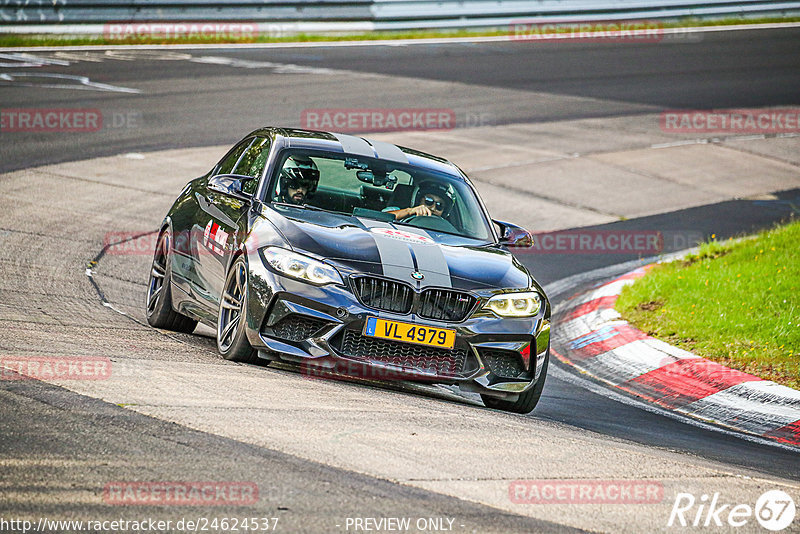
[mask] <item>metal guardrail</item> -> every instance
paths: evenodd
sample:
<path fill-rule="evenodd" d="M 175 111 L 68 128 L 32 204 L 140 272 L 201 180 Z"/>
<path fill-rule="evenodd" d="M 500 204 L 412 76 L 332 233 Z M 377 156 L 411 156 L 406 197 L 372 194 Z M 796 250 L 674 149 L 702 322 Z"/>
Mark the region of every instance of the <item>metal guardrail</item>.
<path fill-rule="evenodd" d="M 731 16 L 749 17 L 771 15 L 779 16 L 800 15 L 800 2 L 794 1 L 744 0 L 736 2 L 725 0 L 710 0 L 703 2 L 694 2 L 683 0 L 524 0 L 446 0 L 442 1 L 424 0 L 374 0 L 372 10 L 377 29 L 454 28 L 504 26 L 524 20 L 570 22 L 590 20 L 594 21 L 676 19 L 683 17 L 705 18 Z"/>
<path fill-rule="evenodd" d="M 777 6 L 791 3 L 762 0 L 742 0 L 734 3 L 729 0 L 710 0 L 702 2 L 679 0 L 617 0 L 613 1 L 583 0 L 448 0 L 442 1 L 420 0 L 375 0 L 372 10 L 376 20 L 439 19 L 457 17 L 555 17 L 567 19 L 571 17 L 591 18 L 596 20 L 623 17 L 629 17 L 630 13 L 639 14 L 645 13 L 659 19 L 662 14 L 680 12 L 684 16 L 711 11 L 734 14 L 743 14 L 750 10 L 773 9 Z"/>
<path fill-rule="evenodd" d="M 774 15 L 800 15 L 800 1 L 740 0 L 708 0 L 700 3 L 683 0 L 288 0 L 109 0 L 102 2 L 95 0 L 0 0 L 0 33 L 102 33 L 102 25 L 111 22 L 129 22 L 248 21 L 258 23 L 293 23 L 301 31 L 356 31 L 370 29 L 456 28 L 505 26 L 518 19 L 535 19 L 542 22 L 549 21 L 644 19 L 665 19 L 691 16 L 702 17 Z"/>
<path fill-rule="evenodd" d="M 367 20 L 372 18 L 371 7 L 374 0 L 290 0 L 286 1 L 242 0 L 229 1 L 221 0 L 110 0 L 103 2 L 92 0 L 0 0 L 0 23 L 20 25 L 33 24 L 85 24 L 127 21 L 296 21 L 339 20 L 344 21 Z"/>

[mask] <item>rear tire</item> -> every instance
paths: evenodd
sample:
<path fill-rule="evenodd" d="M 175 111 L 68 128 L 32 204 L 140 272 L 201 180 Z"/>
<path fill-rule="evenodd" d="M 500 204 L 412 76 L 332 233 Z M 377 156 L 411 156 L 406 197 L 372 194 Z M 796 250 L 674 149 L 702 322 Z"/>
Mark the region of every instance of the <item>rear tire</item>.
<path fill-rule="evenodd" d="M 246 331 L 246 318 L 248 287 L 248 273 L 246 264 L 243 258 L 239 257 L 234 262 L 227 276 L 220 299 L 217 330 L 217 346 L 220 353 L 226 360 L 248 363 L 254 363 L 258 360 L 256 352 L 247 340 Z"/>
<path fill-rule="evenodd" d="M 549 360 L 549 349 L 543 363 L 539 378 L 533 388 L 519 395 L 517 401 L 509 401 L 482 394 L 480 395 L 486 407 L 510 412 L 514 413 L 525 414 L 532 412 L 540 400 L 544 386 Z"/>
<path fill-rule="evenodd" d="M 175 311 L 172 307 L 170 273 L 170 237 L 167 229 L 160 233 L 156 246 L 149 279 L 146 306 L 146 314 L 148 323 L 153 327 L 185 333 L 192 333 L 197 325 L 196 321 Z"/>

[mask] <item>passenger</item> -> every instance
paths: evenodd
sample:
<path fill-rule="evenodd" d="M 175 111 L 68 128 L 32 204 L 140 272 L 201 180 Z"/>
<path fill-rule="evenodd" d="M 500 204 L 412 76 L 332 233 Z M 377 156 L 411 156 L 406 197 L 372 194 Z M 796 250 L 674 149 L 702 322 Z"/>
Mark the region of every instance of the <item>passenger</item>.
<path fill-rule="evenodd" d="M 403 208 L 390 207 L 385 209 L 385 212 L 394 214 L 396 220 L 400 220 L 415 216 L 429 216 L 446 217 L 449 213 L 454 201 L 454 196 L 450 190 L 449 186 L 434 182 L 423 182 L 419 187 L 415 199 L 413 207 Z"/>

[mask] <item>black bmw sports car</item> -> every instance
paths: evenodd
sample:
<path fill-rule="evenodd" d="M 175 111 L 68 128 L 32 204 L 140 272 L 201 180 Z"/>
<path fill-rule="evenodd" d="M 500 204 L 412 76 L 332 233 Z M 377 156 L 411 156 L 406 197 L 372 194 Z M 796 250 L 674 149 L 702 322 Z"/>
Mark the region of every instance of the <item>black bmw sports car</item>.
<path fill-rule="evenodd" d="M 226 359 L 253 363 L 259 358 L 299 363 L 304 371 L 324 377 L 324 370 L 379 379 L 395 379 L 459 385 L 464 390 L 479 393 L 488 407 L 521 413 L 531 412 L 541 396 L 549 358 L 550 305 L 541 287 L 507 249 L 531 244 L 531 234 L 516 226 L 492 219 L 464 172 L 447 160 L 410 149 L 348 135 L 278 128 L 257 129 L 234 146 L 207 174 L 188 183 L 170 209 L 160 229 L 150 276 L 146 307 L 148 322 L 155 327 L 191 333 L 199 321 L 216 329 L 218 350 Z"/>

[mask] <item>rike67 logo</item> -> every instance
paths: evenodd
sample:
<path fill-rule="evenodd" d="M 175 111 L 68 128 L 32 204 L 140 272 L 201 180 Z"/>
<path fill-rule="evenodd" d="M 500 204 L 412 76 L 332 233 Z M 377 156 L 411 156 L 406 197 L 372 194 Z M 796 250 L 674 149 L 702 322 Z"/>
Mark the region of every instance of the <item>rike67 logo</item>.
<path fill-rule="evenodd" d="M 790 526 L 794 520 L 796 512 L 795 503 L 791 496 L 782 490 L 770 490 L 761 495 L 754 505 L 725 503 L 718 492 L 710 496 L 706 494 L 701 495 L 699 499 L 689 493 L 677 493 L 667 524 L 668 527 L 741 527 L 749 524 L 753 517 L 765 529 L 772 531 L 781 531 Z"/>

